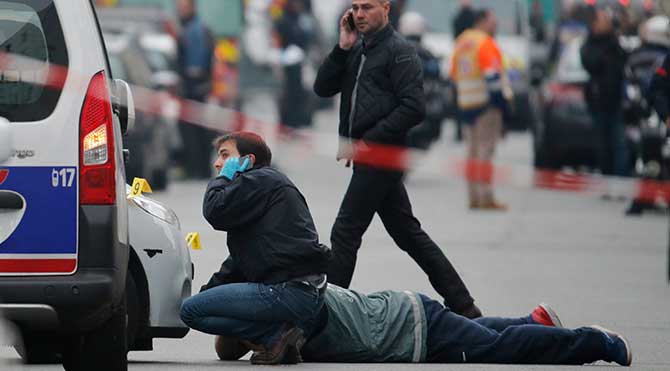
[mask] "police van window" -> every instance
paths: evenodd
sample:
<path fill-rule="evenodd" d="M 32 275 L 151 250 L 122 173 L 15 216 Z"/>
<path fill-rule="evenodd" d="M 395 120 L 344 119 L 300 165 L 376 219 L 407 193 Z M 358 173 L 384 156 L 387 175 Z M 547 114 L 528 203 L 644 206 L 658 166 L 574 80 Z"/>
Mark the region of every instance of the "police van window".
<path fill-rule="evenodd" d="M 45 86 L 48 82 L 59 81 L 64 82 L 68 65 L 68 55 L 58 15 L 52 0 L 0 0 L 0 63 L 0 116 L 14 122 L 26 122 L 43 120 L 53 112 L 61 94 L 61 86 Z"/>

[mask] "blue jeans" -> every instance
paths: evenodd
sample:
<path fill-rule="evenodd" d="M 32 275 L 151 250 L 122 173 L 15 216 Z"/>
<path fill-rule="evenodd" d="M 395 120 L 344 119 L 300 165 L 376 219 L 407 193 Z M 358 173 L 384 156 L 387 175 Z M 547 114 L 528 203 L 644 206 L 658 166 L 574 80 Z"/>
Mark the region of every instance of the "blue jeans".
<path fill-rule="evenodd" d="M 483 318 L 471 320 L 456 314 L 430 298 L 421 296 L 428 322 L 427 361 L 435 363 L 492 363 L 515 364 L 584 364 L 606 359 L 607 355 L 606 337 L 599 331 L 586 328 L 571 330 L 535 325 L 530 316 L 515 319 L 495 318 Z"/>
<path fill-rule="evenodd" d="M 219 286 L 200 293 L 184 301 L 181 308 L 181 318 L 188 327 L 205 333 L 236 338 L 269 348 L 280 338 L 284 325 L 295 326 L 304 330 L 306 334 L 310 333 L 320 309 L 323 305 L 324 298 L 317 288 L 298 282 L 286 282 L 281 284 L 269 285 L 254 283 L 238 283 Z"/>

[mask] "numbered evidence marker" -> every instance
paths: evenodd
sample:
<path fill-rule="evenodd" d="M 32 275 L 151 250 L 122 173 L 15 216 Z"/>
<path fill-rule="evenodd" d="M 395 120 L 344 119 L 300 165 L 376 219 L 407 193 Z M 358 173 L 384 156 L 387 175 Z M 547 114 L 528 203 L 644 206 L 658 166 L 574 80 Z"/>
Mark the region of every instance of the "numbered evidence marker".
<path fill-rule="evenodd" d="M 142 195 L 144 193 L 152 193 L 152 190 L 147 180 L 142 178 L 134 178 L 133 183 L 131 187 L 131 191 L 129 195 L 128 194 L 128 198 L 132 198 L 135 197 Z"/>
<path fill-rule="evenodd" d="M 194 250 L 201 250 L 202 248 L 200 237 L 199 233 L 195 232 L 191 233 L 189 233 L 186 237 L 186 244 Z"/>

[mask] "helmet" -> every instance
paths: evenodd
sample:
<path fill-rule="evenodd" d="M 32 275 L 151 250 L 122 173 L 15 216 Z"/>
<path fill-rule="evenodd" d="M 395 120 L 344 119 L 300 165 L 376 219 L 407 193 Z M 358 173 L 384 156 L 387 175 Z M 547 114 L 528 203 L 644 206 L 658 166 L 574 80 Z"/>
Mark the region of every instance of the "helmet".
<path fill-rule="evenodd" d="M 659 16 L 655 16 L 646 21 L 643 27 L 644 29 L 640 36 L 643 42 L 669 47 L 670 47 L 670 17 L 660 15 Z"/>
<path fill-rule="evenodd" d="M 399 20 L 399 30 L 403 35 L 408 36 L 422 36 L 426 31 L 426 24 L 425 20 L 423 16 L 416 12 L 405 12 Z"/>

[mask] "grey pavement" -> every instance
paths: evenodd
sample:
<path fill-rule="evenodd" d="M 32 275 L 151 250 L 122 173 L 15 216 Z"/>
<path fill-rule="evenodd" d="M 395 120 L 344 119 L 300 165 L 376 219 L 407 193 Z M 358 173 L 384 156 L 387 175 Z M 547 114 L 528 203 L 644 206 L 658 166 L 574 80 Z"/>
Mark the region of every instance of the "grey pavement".
<path fill-rule="evenodd" d="M 510 212 L 493 214 L 468 211 L 464 182 L 435 171 L 448 159 L 464 152 L 464 146 L 451 141 L 452 135 L 449 130 L 406 181 L 415 213 L 433 239 L 440 245 L 459 271 L 484 313 L 497 316 L 524 316 L 541 301 L 551 303 L 567 327 L 597 324 L 620 331 L 628 337 L 633 347 L 635 370 L 670 370 L 670 287 L 667 278 L 668 215 L 648 214 L 641 218 L 626 218 L 623 213 L 627 205 L 624 201 L 603 201 L 598 195 L 553 192 L 515 186 L 498 186 L 498 195 L 511 206 Z M 349 179 L 350 171 L 334 161 L 334 153 L 330 155 L 321 149 L 333 147 L 335 126 L 333 111 L 319 115 L 316 130 L 329 142 L 312 144 L 299 142 L 274 147 L 278 164 L 294 181 L 305 195 L 312 211 L 323 242 L 329 244 L 330 230 Z M 407 255 L 396 247 L 376 217 L 361 247 L 352 288 L 365 292 L 387 289 L 416 290 L 437 298 L 426 277 Z M 168 191 L 153 196 L 172 207 L 180 217 L 184 233 L 200 231 L 204 250 L 191 252 L 196 267 L 196 288 L 205 282 L 226 256 L 225 235 L 212 230 L 201 217 L 201 201 L 206 182 L 179 182 L 171 185 Z M 202 370 L 267 369 L 252 366 L 247 362 L 217 362 L 211 336 L 191 332 L 184 340 L 156 340 L 154 352 L 129 354 L 131 370 Z M 302 364 L 290 368 L 326 370 L 352 369 L 369 370 L 443 369 L 458 370 L 580 370 L 616 367 L 602 362 L 595 365 L 576 367 L 557 366 L 483 365 L 378 365 Z M 530 137 L 526 134 L 509 135 L 501 145 L 497 160 L 502 163 L 528 166 L 531 162 Z M 12 348 L 0 348 L 0 370 L 59 370 L 59 366 L 22 366 Z"/>

